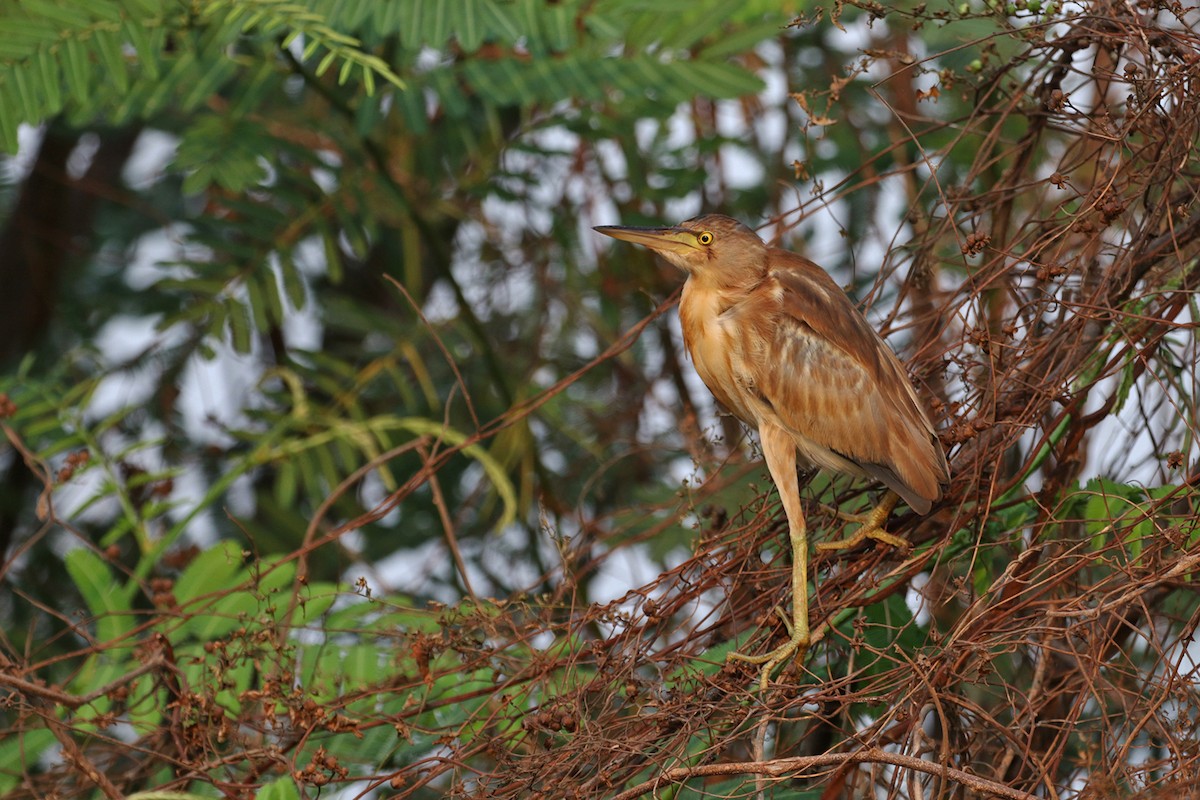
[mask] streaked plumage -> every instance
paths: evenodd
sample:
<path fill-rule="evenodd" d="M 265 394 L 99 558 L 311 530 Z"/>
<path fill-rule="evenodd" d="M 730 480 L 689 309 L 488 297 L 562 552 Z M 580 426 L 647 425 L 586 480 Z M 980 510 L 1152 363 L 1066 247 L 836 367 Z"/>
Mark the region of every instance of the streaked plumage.
<path fill-rule="evenodd" d="M 917 512 L 926 513 L 948 479 L 947 465 L 934 431 L 898 359 L 824 270 L 794 253 L 766 246 L 747 228 L 728 218 L 707 216 L 684 223 L 683 227 L 699 226 L 724 239 L 723 225 L 736 225 L 762 245 L 744 282 L 724 283 L 737 271 L 724 266 L 719 277 L 699 268 L 690 273 L 679 308 L 685 339 L 699 375 L 722 403 L 746 423 L 758 428 L 764 420 L 774 418 L 793 436 L 801 459 L 811 466 L 879 480 L 900 495 Z"/>
<path fill-rule="evenodd" d="M 765 657 L 740 658 L 764 663 L 763 686 L 774 666 L 808 645 L 805 526 L 797 495 L 796 459 L 818 468 L 879 480 L 921 514 L 928 512 L 950 479 L 946 461 L 934 430 L 900 362 L 829 275 L 816 264 L 786 250 L 767 246 L 753 231 L 730 217 L 706 214 L 671 228 L 599 227 L 601 233 L 648 246 L 688 273 L 679 307 L 684 339 L 699 375 L 721 404 L 759 432 L 767 464 L 782 496 L 794 548 L 795 629 L 791 642 Z M 864 525 L 865 534 L 896 544 L 897 538 L 878 530 L 895 502 L 885 499 Z"/>

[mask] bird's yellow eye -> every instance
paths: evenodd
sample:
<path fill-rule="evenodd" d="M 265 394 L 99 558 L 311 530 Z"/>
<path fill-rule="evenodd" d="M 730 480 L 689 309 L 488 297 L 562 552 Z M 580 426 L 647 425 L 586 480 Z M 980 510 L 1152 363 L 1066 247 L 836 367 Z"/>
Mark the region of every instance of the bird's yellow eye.
<path fill-rule="evenodd" d="M 708 245 L 712 243 L 715 237 L 711 232 L 705 231 L 698 235 L 697 240 L 701 245 Z"/>

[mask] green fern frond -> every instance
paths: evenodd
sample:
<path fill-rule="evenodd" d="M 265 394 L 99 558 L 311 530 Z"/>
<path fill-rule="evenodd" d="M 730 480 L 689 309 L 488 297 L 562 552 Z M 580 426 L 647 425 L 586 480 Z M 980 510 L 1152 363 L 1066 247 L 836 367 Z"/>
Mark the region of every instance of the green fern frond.
<path fill-rule="evenodd" d="M 203 14 L 206 19 L 215 19 L 222 15 L 222 24 L 237 26 L 244 33 L 255 31 L 266 35 L 283 34 L 282 47 L 286 48 L 302 37 L 305 41 L 303 59 L 307 61 L 322 49 L 326 51 L 314 71 L 320 76 L 336 63 L 341 62 L 338 82 L 343 85 L 356 70 L 361 72 L 368 94 L 373 93 L 375 76 L 380 77 L 403 91 L 407 85 L 384 60 L 363 50 L 361 40 L 333 29 L 327 22 L 324 16 L 290 0 L 214 0 L 205 6 Z"/>

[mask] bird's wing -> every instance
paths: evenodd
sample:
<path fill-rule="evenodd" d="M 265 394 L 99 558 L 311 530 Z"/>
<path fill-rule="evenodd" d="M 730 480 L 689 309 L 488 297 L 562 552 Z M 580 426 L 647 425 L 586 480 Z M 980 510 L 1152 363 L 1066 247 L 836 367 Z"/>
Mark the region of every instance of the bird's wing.
<path fill-rule="evenodd" d="M 730 312 L 740 318 L 730 327 L 747 331 L 742 362 L 750 383 L 785 427 L 853 464 L 898 492 L 913 508 L 923 513 L 941 494 L 940 485 L 949 481 L 942 449 L 900 362 L 836 283 L 817 265 L 786 251 L 772 249 L 768 278 L 746 302 Z M 821 453 L 807 453 L 808 458 L 823 467 Z M 755 353 L 749 342 L 771 342 Z"/>

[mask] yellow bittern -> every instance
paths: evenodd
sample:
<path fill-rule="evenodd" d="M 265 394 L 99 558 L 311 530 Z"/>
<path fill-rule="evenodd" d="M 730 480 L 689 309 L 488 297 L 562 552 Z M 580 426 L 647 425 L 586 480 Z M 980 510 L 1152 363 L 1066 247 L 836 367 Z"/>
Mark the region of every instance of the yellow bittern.
<path fill-rule="evenodd" d="M 818 549 L 848 548 L 870 538 L 901 547 L 908 543 L 881 527 L 901 497 L 920 515 L 928 512 L 950 479 L 941 445 L 901 363 L 832 278 L 816 264 L 791 252 L 766 245 L 752 230 L 726 215 L 704 215 L 670 228 L 598 226 L 599 233 L 648 247 L 687 273 L 679 310 L 685 344 L 701 378 L 722 405 L 758 432 L 766 464 L 782 498 L 793 551 L 793 611 L 789 641 L 764 656 L 731 653 L 730 658 L 763 665 L 760 686 L 765 689 L 774 668 L 793 657 L 801 661 L 810 643 L 808 613 L 806 524 L 800 503 L 797 464 L 880 481 L 889 489 L 877 507 L 863 515 L 839 515 L 862 524 L 853 537 L 820 545 Z"/>

